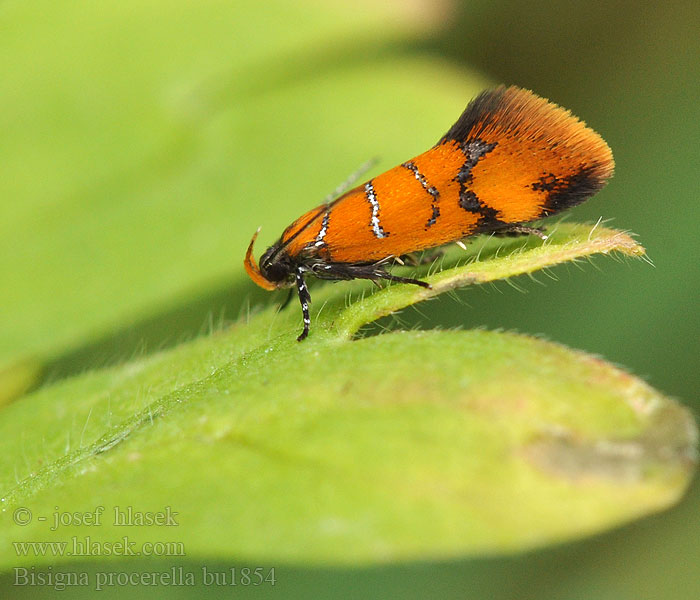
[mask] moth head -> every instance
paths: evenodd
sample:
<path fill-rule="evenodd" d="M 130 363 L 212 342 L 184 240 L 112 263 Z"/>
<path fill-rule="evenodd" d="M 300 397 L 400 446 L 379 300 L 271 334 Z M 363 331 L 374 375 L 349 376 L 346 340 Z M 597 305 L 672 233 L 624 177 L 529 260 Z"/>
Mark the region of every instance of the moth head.
<path fill-rule="evenodd" d="M 245 255 L 244 264 L 246 271 L 250 277 L 258 286 L 270 291 L 291 286 L 294 279 L 294 263 L 286 252 L 281 249 L 281 243 L 279 242 L 268 248 L 262 256 L 259 266 L 253 255 L 254 244 L 260 231 L 259 227 L 252 238 Z"/>

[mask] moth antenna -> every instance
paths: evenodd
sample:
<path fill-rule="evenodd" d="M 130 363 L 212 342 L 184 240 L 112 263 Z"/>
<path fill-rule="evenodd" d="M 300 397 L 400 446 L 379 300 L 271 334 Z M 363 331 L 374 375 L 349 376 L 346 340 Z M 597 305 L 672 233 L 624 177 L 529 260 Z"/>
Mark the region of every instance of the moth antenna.
<path fill-rule="evenodd" d="M 379 157 L 373 157 L 361 165 L 330 193 L 324 199 L 323 204 L 327 205 L 350 189 L 353 184 L 363 175 L 379 163 Z"/>

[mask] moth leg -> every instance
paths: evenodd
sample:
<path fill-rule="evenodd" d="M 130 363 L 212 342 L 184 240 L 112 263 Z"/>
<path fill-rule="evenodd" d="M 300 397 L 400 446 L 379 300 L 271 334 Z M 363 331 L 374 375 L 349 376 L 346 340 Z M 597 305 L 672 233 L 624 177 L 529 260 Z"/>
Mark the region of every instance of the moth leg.
<path fill-rule="evenodd" d="M 310 294 L 306 285 L 301 269 L 297 269 L 295 276 L 297 290 L 302 309 L 303 321 L 303 332 L 297 337 L 297 341 L 303 341 L 308 336 L 310 324 L 309 306 L 311 299 Z"/>
<path fill-rule="evenodd" d="M 428 288 L 432 287 L 426 282 L 411 278 L 396 276 L 384 270 L 383 266 L 379 264 L 368 264 L 370 265 L 343 263 L 326 263 L 314 269 L 313 273 L 322 279 L 367 279 L 376 282 L 380 279 L 388 280 L 398 283 L 405 283 L 417 285 Z"/>
<path fill-rule="evenodd" d="M 411 284 L 420 286 L 426 288 L 431 288 L 430 284 L 421 280 L 396 276 L 392 274 L 382 270 L 366 278 L 373 279 L 385 279 L 393 282 Z"/>
<path fill-rule="evenodd" d="M 513 225 L 495 232 L 494 235 L 499 236 L 509 236 L 514 237 L 524 235 L 534 235 L 543 240 L 547 240 L 548 236 L 543 228 L 538 228 L 520 225 Z"/>

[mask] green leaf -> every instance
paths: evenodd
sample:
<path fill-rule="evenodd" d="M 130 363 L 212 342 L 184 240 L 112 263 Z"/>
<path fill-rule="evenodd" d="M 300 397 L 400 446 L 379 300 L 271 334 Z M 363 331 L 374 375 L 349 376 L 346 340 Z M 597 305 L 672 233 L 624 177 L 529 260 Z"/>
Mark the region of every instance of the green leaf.
<path fill-rule="evenodd" d="M 113 524 L 115 511 L 175 511 L 178 527 L 132 527 L 127 533 L 134 544 L 157 541 L 181 543 L 188 558 L 211 556 L 316 564 L 350 564 L 511 552 L 585 536 L 661 509 L 676 501 L 688 483 L 695 457 L 696 430 L 690 413 L 639 380 L 597 358 L 527 336 L 484 331 L 452 332 L 400 332 L 354 340 L 350 337 L 365 323 L 424 298 L 459 286 L 515 275 L 597 252 L 639 255 L 644 250 L 624 233 L 598 227 L 560 224 L 544 244 L 539 240 L 476 240 L 466 255 L 459 250 L 458 264 L 429 276 L 433 290 L 395 285 L 347 305 L 343 285 L 324 285 L 313 293 L 317 310 L 312 337 L 300 344 L 295 341 L 300 319 L 297 306 L 280 312 L 273 306 L 217 333 L 117 368 L 90 373 L 45 388 L 5 407 L 0 425 L 0 478 L 3 511 L 0 532 L 0 564 L 11 566 L 19 560 L 12 542 L 85 538 L 100 542 L 120 541 L 126 530 Z M 50 531 L 54 511 L 89 512 L 105 506 L 100 527 L 69 525 Z M 12 520 L 18 507 L 30 509 L 33 520 L 22 527 Z M 24 558 L 22 565 L 57 561 L 57 557 Z M 351 288 L 362 294 L 371 289 L 359 281 Z M 441 259 L 451 266 L 454 252 Z"/>

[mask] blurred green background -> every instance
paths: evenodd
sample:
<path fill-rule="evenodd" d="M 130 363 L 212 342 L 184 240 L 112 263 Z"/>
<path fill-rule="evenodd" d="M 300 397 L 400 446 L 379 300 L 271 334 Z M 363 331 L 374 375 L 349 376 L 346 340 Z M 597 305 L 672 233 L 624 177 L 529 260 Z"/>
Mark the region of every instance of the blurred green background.
<path fill-rule="evenodd" d="M 244 246 L 257 225 L 264 224 L 261 249 L 293 218 L 316 203 L 368 157 L 381 155 L 383 168 L 410 157 L 438 139 L 478 88 L 499 82 L 522 85 L 571 109 L 603 135 L 615 153 L 617 173 L 605 191 L 574 211 L 571 220 L 611 219 L 610 225 L 637 233 L 655 264 L 599 260 L 592 266 L 557 268 L 558 283 L 519 282 L 527 294 L 505 285 L 462 292 L 463 305 L 447 297 L 401 316 L 406 325 L 506 328 L 539 335 L 606 357 L 697 410 L 698 364 L 697 257 L 700 60 L 698 2 L 476 2 L 345 3 L 274 0 L 267 2 L 6 2 L 0 5 L 0 133 L 0 279 L 4 296 L 0 313 L 0 401 L 33 386 L 180 342 L 237 318 L 248 302 L 271 301 L 246 281 L 240 263 Z M 589 598 L 700 598 L 698 484 L 673 510 L 580 543 L 519 557 L 350 569 L 279 569 L 277 593 L 304 598 L 336 591 L 339 597 L 385 596 L 387 588 L 406 597 Z M 43 590 L 25 588 L 11 593 L 38 595 Z M 189 591 L 165 589 L 169 597 Z"/>

